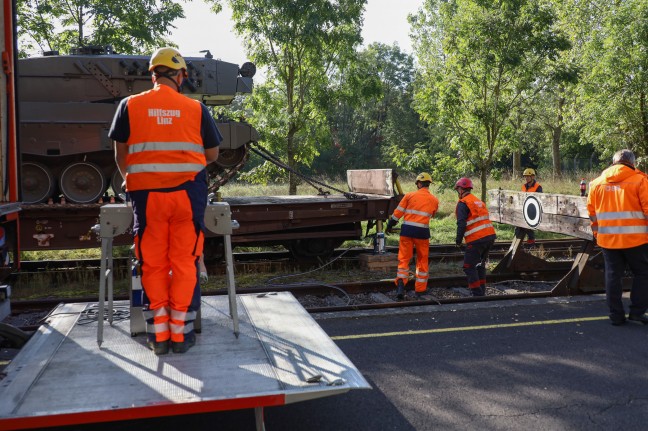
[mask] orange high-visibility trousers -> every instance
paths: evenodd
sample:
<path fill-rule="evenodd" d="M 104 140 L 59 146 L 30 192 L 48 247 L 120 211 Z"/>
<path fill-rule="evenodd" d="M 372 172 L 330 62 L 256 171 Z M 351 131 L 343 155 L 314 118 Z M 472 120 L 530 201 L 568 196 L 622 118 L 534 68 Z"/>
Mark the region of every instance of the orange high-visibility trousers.
<path fill-rule="evenodd" d="M 187 191 L 180 190 L 171 192 L 148 192 L 145 200 L 133 199 L 135 210 L 140 212 L 137 218 L 136 253 L 141 265 L 143 288 L 149 300 L 147 319 L 147 333 L 158 342 L 170 339 L 175 342 L 183 342 L 185 335 L 193 335 L 193 325 L 199 305 L 199 259 L 203 251 L 203 234 L 197 221 Z"/>
<path fill-rule="evenodd" d="M 415 286 L 415 292 L 424 293 L 427 288 L 429 263 L 429 239 L 423 239 L 401 236 L 399 242 L 399 250 L 398 257 L 399 263 L 395 283 L 397 284 L 399 279 L 403 280 L 403 284 L 407 285 L 409 270 L 409 265 L 415 248 L 416 252 L 416 263 Z"/>

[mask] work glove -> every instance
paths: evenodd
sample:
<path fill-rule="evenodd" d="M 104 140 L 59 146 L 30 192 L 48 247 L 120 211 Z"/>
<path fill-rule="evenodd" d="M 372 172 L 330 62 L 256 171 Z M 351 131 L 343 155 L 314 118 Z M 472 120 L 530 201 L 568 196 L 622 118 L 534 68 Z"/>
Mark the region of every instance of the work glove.
<path fill-rule="evenodd" d="M 464 247 L 461 241 L 457 241 L 455 244 L 455 245 L 458 250 L 463 252 L 464 251 Z"/>
<path fill-rule="evenodd" d="M 389 233 L 387 234 L 393 233 L 393 229 L 396 224 L 396 222 L 392 219 L 390 219 L 387 224 L 386 228 L 385 233 Z"/>

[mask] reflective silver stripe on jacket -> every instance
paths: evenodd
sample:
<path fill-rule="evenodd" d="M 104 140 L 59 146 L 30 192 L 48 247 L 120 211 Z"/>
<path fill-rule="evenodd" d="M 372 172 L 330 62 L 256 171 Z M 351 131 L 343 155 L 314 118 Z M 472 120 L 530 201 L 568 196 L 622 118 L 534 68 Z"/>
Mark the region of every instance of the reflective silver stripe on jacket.
<path fill-rule="evenodd" d="M 413 221 L 405 221 L 404 220 L 403 225 L 408 225 L 418 227 L 429 228 L 429 222 L 428 224 L 412 222 Z"/>
<path fill-rule="evenodd" d="M 625 220 L 630 219 L 634 219 L 645 220 L 646 218 L 643 212 L 637 211 L 622 211 L 620 212 L 600 212 L 595 216 L 600 220 L 608 220 L 623 219 Z"/>
<path fill-rule="evenodd" d="M 490 219 L 488 218 L 490 217 L 486 215 L 484 216 L 478 217 L 467 222 L 467 226 L 469 226 L 475 223 L 481 221 Z"/>
<path fill-rule="evenodd" d="M 404 211 L 406 214 L 412 214 L 419 215 L 432 218 L 433 215 L 429 213 L 421 211 L 410 209 L 408 209 Z"/>
<path fill-rule="evenodd" d="M 464 233 L 464 237 L 466 237 L 474 233 L 484 229 L 486 228 L 493 227 L 492 224 L 488 223 L 474 228 L 474 229 L 469 230 Z"/>
<path fill-rule="evenodd" d="M 129 165 L 127 168 L 127 173 L 159 172 L 163 173 L 168 172 L 199 172 L 205 168 L 205 166 L 201 164 L 187 163 L 174 164 L 174 163 L 169 164 L 161 163 L 154 163 L 152 164 L 139 164 Z"/>
<path fill-rule="evenodd" d="M 604 227 L 599 225 L 598 230 L 598 234 L 637 234 L 648 233 L 648 226 L 614 226 Z"/>
<path fill-rule="evenodd" d="M 189 151 L 204 154 L 204 146 L 188 142 L 146 142 L 144 143 L 134 144 L 128 145 L 128 150 L 129 154 L 132 154 L 149 151 Z"/>

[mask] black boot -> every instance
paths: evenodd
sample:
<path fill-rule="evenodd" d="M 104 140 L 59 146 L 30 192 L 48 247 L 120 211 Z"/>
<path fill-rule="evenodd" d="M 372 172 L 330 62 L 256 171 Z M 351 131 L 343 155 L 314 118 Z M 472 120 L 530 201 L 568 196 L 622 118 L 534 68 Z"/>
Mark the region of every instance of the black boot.
<path fill-rule="evenodd" d="M 169 341 L 167 340 L 168 341 L 163 341 L 159 342 L 155 341 L 149 341 L 147 342 L 147 346 L 153 351 L 155 355 L 163 355 L 168 353 L 169 351 Z"/>
<path fill-rule="evenodd" d="M 641 323 L 645 325 L 647 325 L 648 323 L 648 316 L 647 314 L 643 314 L 639 315 L 630 314 L 628 317 L 628 320 Z"/>
<path fill-rule="evenodd" d="M 195 335 L 193 334 L 190 336 L 185 335 L 185 338 L 183 342 L 171 342 L 171 348 L 174 353 L 184 353 L 188 351 L 191 347 L 195 345 L 196 339 Z"/>
<path fill-rule="evenodd" d="M 472 296 L 479 297 L 484 296 L 485 294 L 482 290 L 481 288 L 472 288 L 470 289 Z"/>
<path fill-rule="evenodd" d="M 399 300 L 403 300 L 404 298 L 404 284 L 402 280 L 403 279 L 398 279 L 397 284 L 397 299 Z"/>

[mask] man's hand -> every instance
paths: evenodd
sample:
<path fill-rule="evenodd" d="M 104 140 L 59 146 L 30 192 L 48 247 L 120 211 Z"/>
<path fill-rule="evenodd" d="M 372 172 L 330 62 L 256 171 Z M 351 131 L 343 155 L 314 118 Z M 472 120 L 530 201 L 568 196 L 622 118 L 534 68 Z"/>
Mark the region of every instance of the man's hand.
<path fill-rule="evenodd" d="M 396 224 L 396 222 L 392 219 L 390 219 L 387 224 L 385 231 L 385 233 L 389 234 L 393 233 L 393 229 Z"/>

